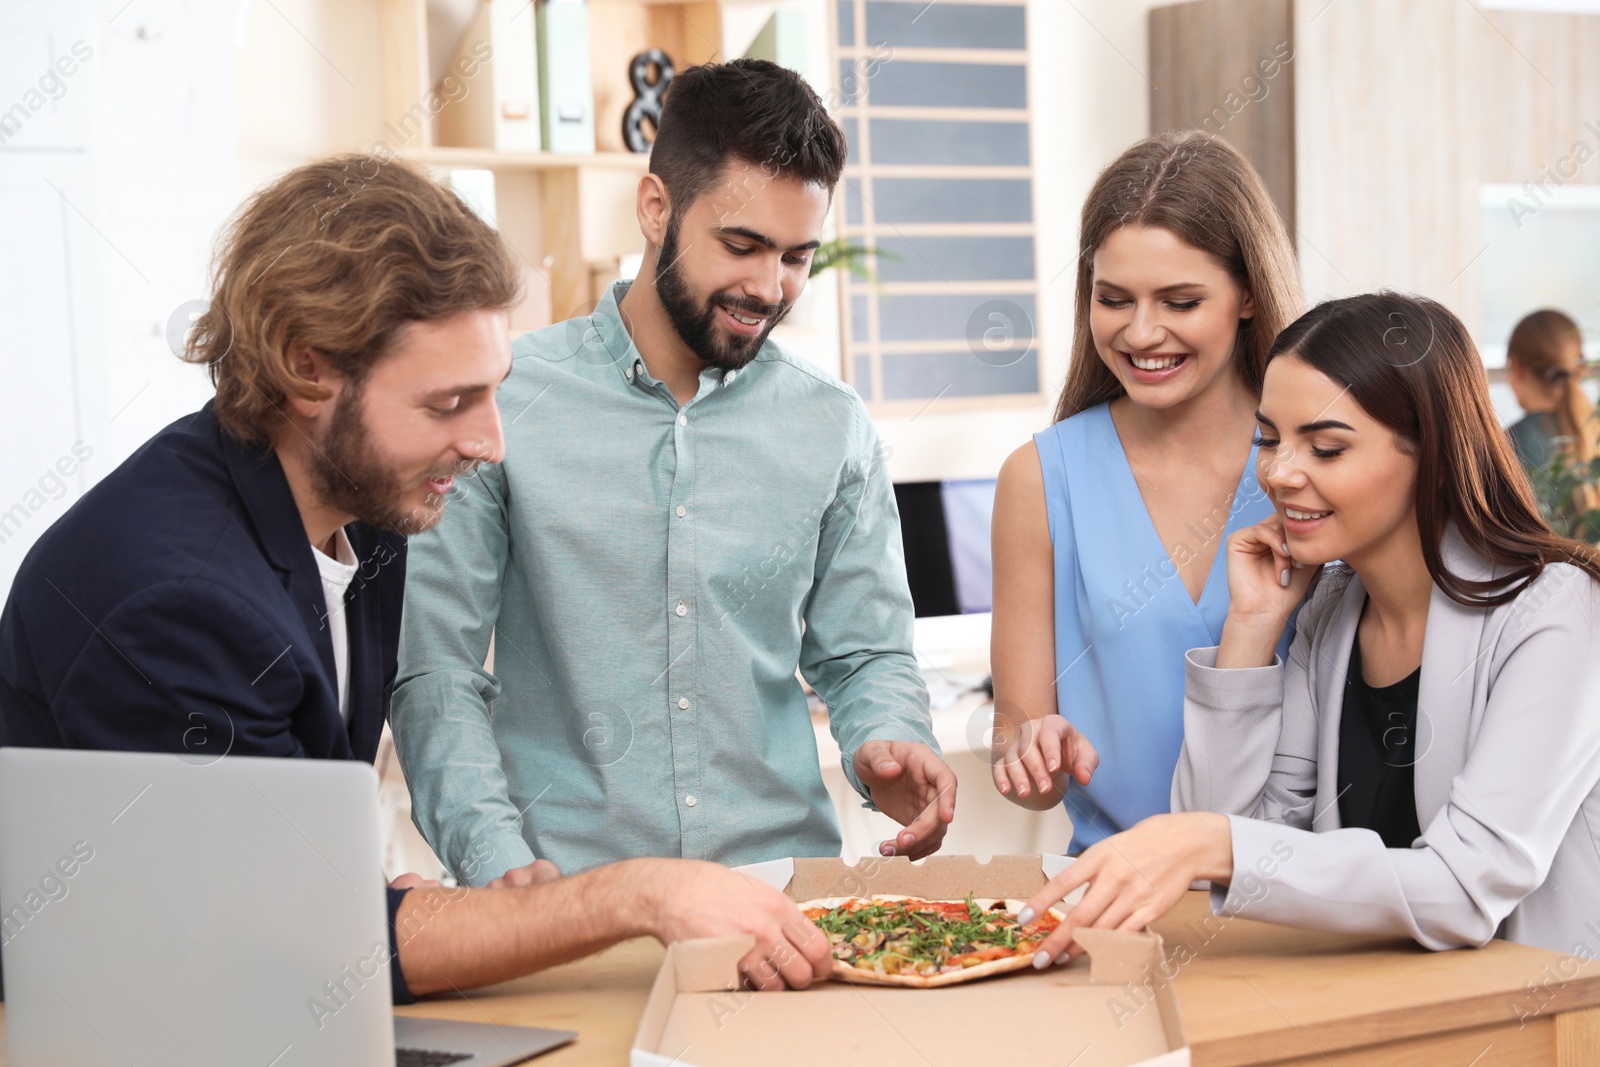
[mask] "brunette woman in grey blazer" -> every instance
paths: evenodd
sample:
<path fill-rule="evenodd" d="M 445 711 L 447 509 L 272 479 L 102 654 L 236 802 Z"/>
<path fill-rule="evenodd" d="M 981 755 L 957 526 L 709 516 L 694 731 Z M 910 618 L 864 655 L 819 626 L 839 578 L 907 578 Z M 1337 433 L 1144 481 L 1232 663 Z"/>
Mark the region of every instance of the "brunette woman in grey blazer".
<path fill-rule="evenodd" d="M 1029 903 L 1039 911 L 1085 883 L 1090 887 L 1035 962 L 1065 959 L 1074 926 L 1138 929 L 1167 911 L 1194 880 L 1210 881 L 1214 911 L 1321 929 L 1411 937 L 1431 950 L 1482 944 L 1496 936 L 1584 956 L 1600 956 L 1600 572 L 1593 547 L 1555 536 L 1538 515 L 1532 491 L 1493 414 L 1481 361 L 1461 322 L 1437 303 L 1383 292 L 1324 303 L 1288 327 L 1274 344 L 1258 414 L 1261 478 L 1277 514 L 1228 540 L 1230 607 L 1219 647 L 1190 650 L 1186 663 L 1185 743 L 1172 785 L 1173 808 L 1091 848 Z M 1289 618 L 1309 590 L 1286 664 L 1273 651 Z"/>

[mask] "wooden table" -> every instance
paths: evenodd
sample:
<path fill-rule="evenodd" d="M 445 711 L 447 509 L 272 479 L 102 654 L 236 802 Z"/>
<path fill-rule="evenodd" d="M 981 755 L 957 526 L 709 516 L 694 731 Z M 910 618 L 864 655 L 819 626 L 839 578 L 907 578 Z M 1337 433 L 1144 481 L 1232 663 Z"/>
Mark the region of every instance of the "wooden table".
<path fill-rule="evenodd" d="M 1301 931 L 1243 920 L 1211 917 L 1203 893 L 1193 893 L 1155 927 L 1167 943 L 1171 961 L 1184 961 L 1173 978 L 1188 1030 L 1195 1067 L 1274 1064 L 1283 1067 L 1348 1067 L 1372 1065 L 1483 1067 L 1541 1064 L 1588 1067 L 1600 1064 L 1600 963 L 1499 941 L 1481 950 L 1430 953 L 1407 942 Z M 582 961 L 462 997 L 443 998 L 400 1010 L 403 1014 L 578 1030 L 579 1041 L 533 1061 L 540 1067 L 627 1064 L 628 1051 L 663 950 L 652 941 L 632 941 Z M 0 1067 L 10 1066 L 0 1050 Z"/>

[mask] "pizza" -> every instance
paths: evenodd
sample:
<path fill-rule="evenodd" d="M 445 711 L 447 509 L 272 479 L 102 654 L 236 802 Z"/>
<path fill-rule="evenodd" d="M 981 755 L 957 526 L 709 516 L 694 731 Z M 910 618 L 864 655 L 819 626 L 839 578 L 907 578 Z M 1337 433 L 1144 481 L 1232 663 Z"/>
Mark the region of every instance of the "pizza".
<path fill-rule="evenodd" d="M 1039 945 L 1065 917 L 1053 908 L 1025 927 L 1016 922 L 1024 900 L 977 899 L 970 893 L 964 901 L 939 901 L 907 896 L 876 896 L 868 898 L 827 898 L 800 903 L 801 912 L 827 935 L 833 949 L 833 976 L 855 983 L 934 988 L 1030 967 Z"/>

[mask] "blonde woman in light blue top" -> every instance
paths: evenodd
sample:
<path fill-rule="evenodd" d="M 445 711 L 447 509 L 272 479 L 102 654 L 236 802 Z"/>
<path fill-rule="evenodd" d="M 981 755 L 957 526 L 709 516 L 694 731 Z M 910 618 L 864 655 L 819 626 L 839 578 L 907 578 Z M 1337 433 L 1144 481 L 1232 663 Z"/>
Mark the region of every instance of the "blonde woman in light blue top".
<path fill-rule="evenodd" d="M 1169 807 L 1169 783 L 1182 745 L 1184 652 L 1216 641 L 1229 604 L 1221 545 L 1229 533 L 1267 517 L 1272 507 L 1254 479 L 1254 415 L 1270 343 L 1301 308 L 1292 249 L 1271 200 L 1251 165 L 1229 145 L 1197 135 L 1167 134 L 1132 145 L 1099 177 L 1083 209 L 1072 361 L 1053 425 L 1011 456 L 1000 473 L 994 516 L 994 623 L 992 652 L 997 714 L 995 782 L 1002 795 L 1037 811 L 1065 802 L 1074 824 L 1074 852 Z"/>

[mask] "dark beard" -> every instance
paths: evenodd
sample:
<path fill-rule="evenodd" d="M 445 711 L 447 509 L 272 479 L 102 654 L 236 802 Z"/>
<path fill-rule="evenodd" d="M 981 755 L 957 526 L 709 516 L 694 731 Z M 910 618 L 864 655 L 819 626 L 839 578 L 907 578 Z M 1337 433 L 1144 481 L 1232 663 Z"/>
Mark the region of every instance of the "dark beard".
<path fill-rule="evenodd" d="M 693 353 L 708 366 L 726 370 L 740 370 L 754 359 L 772 331 L 787 313 L 790 305 L 768 304 L 727 293 L 714 294 L 699 307 L 679 268 L 678 225 L 674 219 L 669 223 L 658 253 L 655 281 L 658 297 L 676 332 Z M 767 317 L 767 324 L 760 334 L 750 337 L 725 337 L 714 327 L 718 306 L 752 317 Z"/>
<path fill-rule="evenodd" d="M 326 503 L 376 528 L 409 536 L 431 529 L 440 519 L 446 497 L 430 495 L 423 506 L 407 510 L 402 501 L 408 488 L 402 474 L 387 464 L 373 446 L 362 414 L 362 388 L 358 385 L 344 393 L 337 402 L 328 429 L 311 453 L 310 462 L 314 487 Z M 440 478 L 464 472 L 477 465 L 468 460 L 435 475 Z"/>

